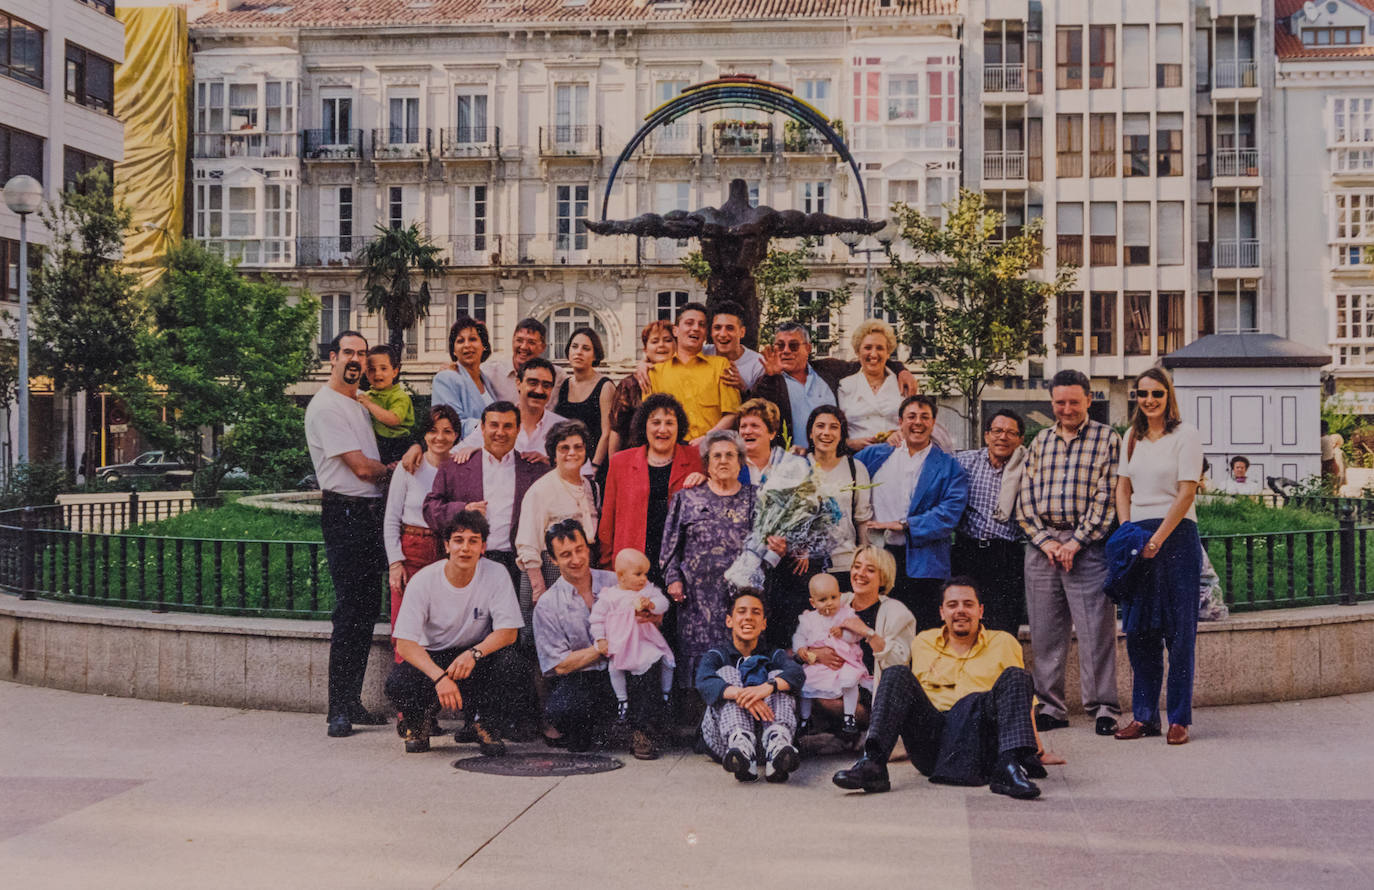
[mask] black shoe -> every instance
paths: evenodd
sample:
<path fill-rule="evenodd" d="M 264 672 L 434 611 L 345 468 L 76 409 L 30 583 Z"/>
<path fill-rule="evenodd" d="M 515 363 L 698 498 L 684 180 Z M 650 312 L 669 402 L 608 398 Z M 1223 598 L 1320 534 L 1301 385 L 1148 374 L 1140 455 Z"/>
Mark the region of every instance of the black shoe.
<path fill-rule="evenodd" d="M 488 757 L 497 757 L 506 755 L 506 747 L 500 736 L 490 730 L 480 722 L 474 722 L 472 727 L 481 755 Z"/>
<path fill-rule="evenodd" d="M 886 764 L 862 757 L 852 767 L 836 772 L 832 778 L 833 783 L 839 787 L 848 790 L 861 790 L 867 793 L 877 793 L 890 791 L 890 780 Z"/>
<path fill-rule="evenodd" d="M 1069 727 L 1069 722 L 1067 719 L 1059 718 L 1043 713 L 1037 713 L 1035 717 L 1035 725 L 1037 730 L 1041 732 L 1045 732 Z"/>
<path fill-rule="evenodd" d="M 383 714 L 370 712 L 358 701 L 348 706 L 345 713 L 349 721 L 353 724 L 367 726 L 378 726 L 387 725 L 389 719 Z"/>
<path fill-rule="evenodd" d="M 430 751 L 430 735 L 428 723 L 428 719 L 426 719 L 422 728 L 412 728 L 408 726 L 404 729 L 405 735 L 404 749 L 406 753 L 424 753 Z"/>
<path fill-rule="evenodd" d="M 584 731 L 567 735 L 566 750 L 572 753 L 584 753 L 590 751 L 593 746 L 592 733 Z"/>
<path fill-rule="evenodd" d="M 1117 731 L 1118 726 L 1116 718 L 1107 715 L 1097 717 L 1095 724 L 1095 731 L 1098 736 L 1113 736 Z"/>
<path fill-rule="evenodd" d="M 847 714 L 843 716 L 841 727 L 837 734 L 842 740 L 849 741 L 858 737 L 859 731 L 854 715 Z"/>
<path fill-rule="evenodd" d="M 352 733 L 352 725 L 347 716 L 340 715 L 336 715 L 328 719 L 327 735 L 332 738 L 341 738 L 350 736 Z"/>
<path fill-rule="evenodd" d="M 1024 770 L 1027 776 L 1032 779 L 1044 779 L 1048 777 L 1048 773 L 1038 755 L 1034 753 L 1026 753 L 1017 757 L 1017 760 Z"/>
<path fill-rule="evenodd" d="M 800 764 L 799 754 L 795 746 L 789 743 L 776 746 L 775 750 L 770 750 L 770 755 L 765 765 L 765 781 L 771 783 L 785 783 L 792 772 L 796 770 Z"/>
<path fill-rule="evenodd" d="M 1011 757 L 1003 757 L 990 780 L 990 789 L 992 793 L 1006 795 L 1017 799 L 1028 800 L 1037 798 L 1040 794 L 1040 789 L 1028 778 L 1024 769 L 1016 759 Z"/>

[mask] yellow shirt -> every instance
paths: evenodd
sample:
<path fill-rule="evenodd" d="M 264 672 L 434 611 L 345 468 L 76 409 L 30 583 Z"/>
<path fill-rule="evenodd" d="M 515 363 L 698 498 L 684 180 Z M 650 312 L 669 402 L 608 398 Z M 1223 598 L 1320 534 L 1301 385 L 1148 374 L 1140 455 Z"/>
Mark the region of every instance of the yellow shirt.
<path fill-rule="evenodd" d="M 689 362 L 682 362 L 676 353 L 669 360 L 654 365 L 649 371 L 650 392 L 671 394 L 682 404 L 688 420 L 687 440 L 691 440 L 703 435 L 713 428 L 725 414 L 738 413 L 740 405 L 739 390 L 722 382 L 722 376 L 729 370 L 729 359 L 721 356 L 699 354 Z"/>
<path fill-rule="evenodd" d="M 1009 667 L 1024 667 L 1021 643 L 1008 632 L 980 628 L 979 637 L 967 654 L 960 656 L 949 648 L 943 627 L 929 629 L 918 634 L 912 644 L 911 668 L 914 676 L 919 681 L 931 703 L 940 711 L 946 711 L 967 694 L 989 691 L 1003 671 Z"/>

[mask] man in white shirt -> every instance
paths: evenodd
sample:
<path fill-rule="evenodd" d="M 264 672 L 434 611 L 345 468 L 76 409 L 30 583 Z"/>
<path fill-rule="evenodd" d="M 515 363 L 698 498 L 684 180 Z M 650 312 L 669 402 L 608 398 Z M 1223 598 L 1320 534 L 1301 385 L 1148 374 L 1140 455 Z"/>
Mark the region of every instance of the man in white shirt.
<path fill-rule="evenodd" d="M 429 750 L 431 721 L 440 708 L 466 711 L 481 754 L 499 757 L 506 752 L 498 728 L 504 724 L 505 704 L 525 697 L 521 686 L 529 676 L 528 667 L 511 647 L 524 624 L 509 577 L 496 563 L 483 559 L 489 528 L 486 518 L 474 509 L 456 513 L 443 534 L 448 559 L 425 567 L 410 580 L 393 632 L 402 662 L 394 666 L 386 682 L 386 692 L 400 712 L 406 753 L 421 753 Z"/>
<path fill-rule="evenodd" d="M 388 469 L 381 463 L 368 411 L 355 399 L 369 347 L 366 339 L 356 331 L 343 331 L 329 346 L 330 377 L 310 401 L 305 414 L 306 439 L 322 496 L 321 526 L 336 602 L 333 612 L 328 675 L 328 736 L 337 738 L 351 735 L 353 724 L 385 725 L 385 717 L 369 713 L 361 703 L 361 694 L 387 566 L 382 542 L 383 488 Z"/>
<path fill-rule="evenodd" d="M 547 332 L 545 326 L 536 319 L 527 317 L 519 321 L 513 334 L 511 358 L 493 357 L 482 364 L 482 374 L 488 378 L 492 391 L 494 401 L 518 402 L 518 373 L 529 360 L 543 356 L 547 346 Z M 563 372 L 555 367 L 555 387 L 563 380 Z"/>
<path fill-rule="evenodd" d="M 738 387 L 742 394 L 751 390 L 763 373 L 763 361 L 760 353 L 744 345 L 746 330 L 744 310 L 736 302 L 724 301 L 714 306 L 711 313 L 710 324 L 711 343 L 702 349 L 704 353 L 722 356 L 730 360 L 738 377 Z"/>
<path fill-rule="evenodd" d="M 528 460 L 546 463 L 545 444 L 548 431 L 565 418 L 546 408 L 556 386 L 557 377 L 555 367 L 548 360 L 536 357 L 525 362 L 518 373 L 519 430 L 514 442 L 514 450 Z M 455 449 L 455 460 L 465 460 L 473 450 L 482 447 L 484 434 L 480 429 L 474 431 L 462 440 L 459 449 Z M 468 454 L 459 453 L 464 449 L 468 450 Z"/>

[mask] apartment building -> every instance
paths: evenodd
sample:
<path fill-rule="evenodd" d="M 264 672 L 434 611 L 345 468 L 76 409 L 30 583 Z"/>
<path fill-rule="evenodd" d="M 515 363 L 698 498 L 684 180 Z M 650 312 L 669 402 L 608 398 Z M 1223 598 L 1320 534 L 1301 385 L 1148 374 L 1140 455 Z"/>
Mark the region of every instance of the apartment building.
<path fill-rule="evenodd" d="M 1270 330 L 1276 306 L 1266 253 L 1273 160 L 1266 151 L 1273 77 L 1271 9 L 1259 0 L 1151 0 L 1127 3 L 1079 0 L 969 0 L 965 35 L 965 182 L 1006 212 L 1008 235 L 1036 217 L 1045 219 L 1046 275 L 1056 264 L 1079 267 L 1075 289 L 1051 308 L 1045 361 L 1030 362 L 1025 378 L 1007 380 L 994 400 L 1043 400 L 1042 381 L 1063 367 L 1083 370 L 1120 416 L 1130 378 L 1189 341 L 1208 333 Z"/>
<path fill-rule="evenodd" d="M 57 199 L 65 185 L 96 165 L 109 168 L 122 157 L 122 126 L 114 115 L 114 68 L 123 59 L 123 27 L 114 17 L 114 0 L 0 0 L 0 155 L 0 184 L 24 173 L 41 181 L 49 202 Z M 30 457 L 34 460 L 62 459 L 60 442 L 79 443 L 84 435 L 84 400 L 78 396 L 71 418 L 64 399 L 55 399 L 49 382 L 35 377 L 30 408 Z M 18 314 L 19 218 L 0 202 L 0 308 L 11 318 L 3 336 L 13 338 L 13 320 Z M 13 460 L 17 415 L 8 405 L 4 412 L 4 437 L 0 444 L 0 463 L 7 468 Z M 47 244 L 50 236 L 36 215 L 29 218 L 28 235 L 31 246 Z"/>
<path fill-rule="evenodd" d="M 442 249 L 445 266 L 428 318 L 407 334 L 406 378 L 422 392 L 446 353 L 446 331 L 458 312 L 486 320 L 499 349 L 508 343 L 516 320 L 531 315 L 549 324 L 555 358 L 573 329 L 586 324 L 603 333 L 611 360 L 626 361 L 638 355 L 640 327 L 703 293 L 679 266 L 692 244 L 595 237 L 583 228 L 585 218 L 599 216 L 610 167 L 649 112 L 692 84 L 741 73 L 786 86 L 842 124 L 863 171 L 871 217 L 880 217 L 889 201 L 903 200 L 937 211 L 960 184 L 959 21 L 954 0 L 865 0 L 841 4 L 546 0 L 518 5 L 495 0 L 480 4 L 407 3 L 404 16 L 384 17 L 372 4 L 287 4 L 230 1 L 192 23 L 195 74 L 191 234 L 250 269 L 269 271 L 305 284 L 322 299 L 321 342 L 349 325 L 383 338 L 380 319 L 362 311 L 358 255 L 378 227 L 418 223 Z M 608 199 L 611 219 L 722 203 L 729 180 L 743 177 L 762 205 L 858 216 L 862 212 L 851 171 L 819 136 L 764 111 L 732 109 L 692 115 L 655 132 L 621 169 Z M 832 238 L 821 245 L 809 286 L 818 291 L 850 284 L 856 288 L 845 321 L 857 324 L 865 309 L 865 257 Z"/>
<path fill-rule="evenodd" d="M 1291 297 L 1275 319 L 1274 331 L 1304 343 L 1330 349 L 1332 383 L 1365 412 L 1374 414 L 1374 260 L 1370 252 L 1374 245 L 1374 2 L 1278 0 L 1274 27 L 1277 75 L 1274 105 L 1277 164 L 1282 186 L 1277 192 L 1275 217 L 1284 223 L 1274 240 L 1276 282 Z"/>

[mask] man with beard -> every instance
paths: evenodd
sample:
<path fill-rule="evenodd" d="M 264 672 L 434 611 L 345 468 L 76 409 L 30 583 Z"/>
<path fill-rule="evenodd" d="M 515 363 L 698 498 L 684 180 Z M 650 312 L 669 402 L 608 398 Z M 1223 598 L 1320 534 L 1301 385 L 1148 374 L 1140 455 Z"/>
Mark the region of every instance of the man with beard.
<path fill-rule="evenodd" d="M 1030 778 L 1045 778 L 1032 716 L 1033 682 L 1023 666 L 1021 646 L 1011 634 L 982 627 L 982 606 L 974 580 L 962 575 L 946 584 L 940 609 L 943 626 L 923 631 L 913 641 L 910 667 L 895 666 L 882 670 L 862 759 L 835 774 L 832 781 L 841 788 L 875 793 L 890 790 L 887 762 L 899 736 L 917 770 L 934 782 L 963 785 L 990 783 L 990 791 L 1020 799 L 1034 799 L 1041 792 Z"/>
<path fill-rule="evenodd" d="M 365 711 L 360 699 L 387 563 L 382 541 L 383 483 L 389 470 L 381 462 L 367 410 L 355 399 L 368 351 L 368 342 L 359 332 L 342 331 L 329 346 L 330 378 L 311 400 L 305 414 L 305 432 L 322 498 L 321 525 L 336 601 L 333 613 L 328 675 L 328 736 L 337 738 L 351 735 L 353 724 L 385 725 L 385 718 Z"/>

